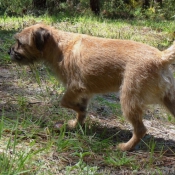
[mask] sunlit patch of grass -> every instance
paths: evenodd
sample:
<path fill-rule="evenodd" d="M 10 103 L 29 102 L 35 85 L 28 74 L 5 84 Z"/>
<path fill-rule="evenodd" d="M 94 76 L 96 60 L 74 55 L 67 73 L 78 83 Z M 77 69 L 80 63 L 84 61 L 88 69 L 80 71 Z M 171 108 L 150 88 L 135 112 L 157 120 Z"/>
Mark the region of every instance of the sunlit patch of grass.
<path fill-rule="evenodd" d="M 79 158 L 78 162 L 75 165 L 71 166 L 67 166 L 66 169 L 66 175 L 72 174 L 71 173 L 72 171 L 76 171 L 77 174 L 82 175 L 86 174 L 91 175 L 98 175 L 97 171 L 98 169 L 98 167 L 96 166 L 91 166 L 87 165 L 83 159 L 84 159 L 84 157 L 89 155 L 91 153 L 87 152 L 83 152 L 85 153 L 79 152 L 81 153 L 75 153 L 73 154 L 79 157 Z"/>
<path fill-rule="evenodd" d="M 35 126 L 33 122 L 33 127 L 31 127 L 32 123 L 30 120 L 30 118 L 26 119 L 25 123 L 24 125 L 24 121 L 19 121 L 19 117 L 17 116 L 16 120 L 12 119 L 10 120 L 9 118 L 3 115 L 1 118 L 0 133 L 1 131 L 0 144 L 0 174 L 33 174 L 40 167 L 35 167 L 34 163 L 37 159 L 39 154 L 43 152 L 48 149 L 49 140 L 42 146 L 35 141 L 35 139 L 39 139 L 40 138 L 42 134 L 45 138 L 48 135 L 45 133 L 41 134 L 41 130 L 36 126 Z M 21 146 L 21 142 L 23 143 Z M 31 128 L 28 127 L 30 126 Z"/>
<path fill-rule="evenodd" d="M 105 157 L 105 163 L 112 166 L 117 167 L 127 166 L 131 166 L 132 168 L 132 170 L 137 169 L 138 169 L 138 168 L 135 163 L 136 160 L 132 157 L 128 157 L 126 154 L 126 152 L 122 152 L 118 151 L 117 152 L 110 154 Z"/>

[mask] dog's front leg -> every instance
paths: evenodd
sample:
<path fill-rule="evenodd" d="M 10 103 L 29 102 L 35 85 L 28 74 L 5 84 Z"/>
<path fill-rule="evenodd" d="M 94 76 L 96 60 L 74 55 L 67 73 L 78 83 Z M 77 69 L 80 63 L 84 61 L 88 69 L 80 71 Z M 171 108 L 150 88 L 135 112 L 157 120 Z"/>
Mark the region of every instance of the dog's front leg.
<path fill-rule="evenodd" d="M 64 107 L 72 109 L 77 112 L 77 116 L 75 120 L 69 120 L 68 123 L 68 127 L 71 128 L 75 128 L 78 123 L 81 125 L 83 124 L 86 116 L 86 112 L 89 99 L 89 97 L 80 91 L 76 90 L 67 90 L 64 95 L 61 101 L 61 105 Z"/>

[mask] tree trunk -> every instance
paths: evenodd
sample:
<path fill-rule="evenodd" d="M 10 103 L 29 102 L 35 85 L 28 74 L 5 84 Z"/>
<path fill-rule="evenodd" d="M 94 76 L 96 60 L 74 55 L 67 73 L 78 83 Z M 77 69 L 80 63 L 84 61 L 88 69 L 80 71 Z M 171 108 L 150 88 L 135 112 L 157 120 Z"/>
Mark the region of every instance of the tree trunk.
<path fill-rule="evenodd" d="M 47 7 L 46 6 L 46 0 L 33 0 L 33 6 L 38 9 L 43 8 Z"/>
<path fill-rule="evenodd" d="M 141 7 L 146 8 L 150 7 L 150 0 L 143 0 L 143 6 Z"/>
<path fill-rule="evenodd" d="M 95 15 L 99 15 L 100 11 L 100 4 L 99 0 L 90 0 L 90 7 L 92 11 Z"/>

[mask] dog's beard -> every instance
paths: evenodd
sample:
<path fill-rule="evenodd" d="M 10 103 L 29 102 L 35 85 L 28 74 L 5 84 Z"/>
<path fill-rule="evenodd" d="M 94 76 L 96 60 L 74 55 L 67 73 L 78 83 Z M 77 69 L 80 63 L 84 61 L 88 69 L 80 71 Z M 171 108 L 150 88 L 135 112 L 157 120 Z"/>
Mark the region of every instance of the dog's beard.
<path fill-rule="evenodd" d="M 33 65 L 34 64 L 34 60 L 38 60 L 32 56 L 28 57 L 22 54 L 11 48 L 9 52 L 8 52 L 10 56 L 12 62 L 16 63 L 21 66 L 24 65 Z"/>

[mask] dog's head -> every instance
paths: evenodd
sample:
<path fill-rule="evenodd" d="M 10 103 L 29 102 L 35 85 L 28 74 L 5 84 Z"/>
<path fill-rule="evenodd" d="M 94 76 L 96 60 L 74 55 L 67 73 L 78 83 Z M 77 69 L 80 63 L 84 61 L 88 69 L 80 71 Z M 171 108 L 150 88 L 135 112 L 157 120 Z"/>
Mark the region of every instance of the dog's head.
<path fill-rule="evenodd" d="M 25 28 L 22 32 L 16 34 L 15 36 L 16 42 L 10 49 L 8 53 L 10 56 L 12 61 L 15 62 L 16 62 L 21 65 L 21 64 L 24 65 L 32 64 L 40 60 L 50 37 L 51 37 L 50 32 L 44 25 L 38 24 L 33 26 Z"/>

